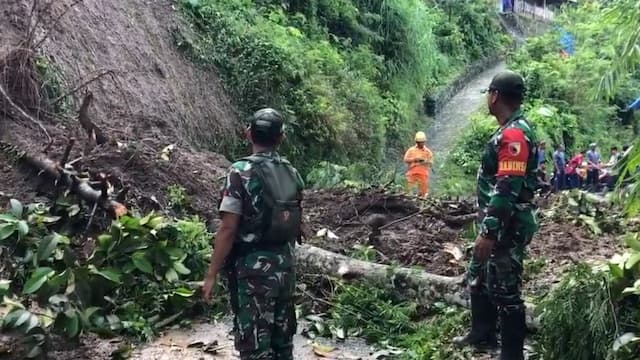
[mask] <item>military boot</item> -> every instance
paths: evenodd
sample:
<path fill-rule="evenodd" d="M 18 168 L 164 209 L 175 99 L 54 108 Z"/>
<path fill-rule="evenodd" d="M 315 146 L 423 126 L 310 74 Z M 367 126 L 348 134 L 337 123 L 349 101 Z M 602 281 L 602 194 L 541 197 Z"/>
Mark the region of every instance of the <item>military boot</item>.
<path fill-rule="evenodd" d="M 453 343 L 458 346 L 472 346 L 480 348 L 493 348 L 497 347 L 496 328 L 497 312 L 495 306 L 490 300 L 488 296 L 483 294 L 471 294 L 471 331 L 466 335 L 453 338 Z"/>
<path fill-rule="evenodd" d="M 501 345 L 500 360 L 523 360 L 524 358 L 523 351 L 524 341 L 526 334 L 526 321 L 524 309 L 517 309 L 519 310 L 501 311 L 500 317 L 501 323 Z"/>

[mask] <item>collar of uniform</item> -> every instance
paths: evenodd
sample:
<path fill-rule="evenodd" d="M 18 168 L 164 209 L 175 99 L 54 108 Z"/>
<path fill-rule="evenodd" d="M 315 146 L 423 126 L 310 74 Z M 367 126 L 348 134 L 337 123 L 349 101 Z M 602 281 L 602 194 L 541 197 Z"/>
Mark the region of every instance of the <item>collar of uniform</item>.
<path fill-rule="evenodd" d="M 506 124 L 508 124 L 515 120 L 516 120 L 523 117 L 523 111 L 520 109 L 518 109 L 511 114 L 507 120 Z"/>
<path fill-rule="evenodd" d="M 279 154 L 274 150 L 265 150 L 267 151 L 263 151 L 257 152 L 253 155 L 258 156 L 273 158 L 278 158 L 279 156 Z"/>
<path fill-rule="evenodd" d="M 499 131 L 506 128 L 507 127 L 514 121 L 523 117 L 523 112 L 521 109 L 517 109 L 519 110 L 514 111 L 508 118 L 504 125 L 499 128 L 498 131 Z"/>

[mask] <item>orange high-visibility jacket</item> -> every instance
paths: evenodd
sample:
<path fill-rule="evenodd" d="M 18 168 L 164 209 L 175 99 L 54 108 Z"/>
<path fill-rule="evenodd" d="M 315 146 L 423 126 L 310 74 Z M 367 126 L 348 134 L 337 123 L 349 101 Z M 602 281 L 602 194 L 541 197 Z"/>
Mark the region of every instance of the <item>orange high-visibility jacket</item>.
<path fill-rule="evenodd" d="M 407 172 L 407 175 L 417 175 L 428 176 L 428 167 L 432 164 L 433 158 L 432 152 L 427 147 L 419 148 L 418 149 L 417 145 L 408 149 L 404 157 L 404 162 L 408 165 L 409 169 Z"/>

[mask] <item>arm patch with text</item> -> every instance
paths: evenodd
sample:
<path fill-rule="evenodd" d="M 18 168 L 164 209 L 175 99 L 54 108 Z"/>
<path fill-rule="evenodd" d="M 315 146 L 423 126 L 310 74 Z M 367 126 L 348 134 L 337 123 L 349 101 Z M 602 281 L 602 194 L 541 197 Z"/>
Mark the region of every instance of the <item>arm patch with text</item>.
<path fill-rule="evenodd" d="M 526 174 L 527 164 L 529 157 L 529 146 L 523 130 L 518 128 L 508 128 L 502 131 L 498 152 L 498 167 L 497 176 L 523 176 Z"/>

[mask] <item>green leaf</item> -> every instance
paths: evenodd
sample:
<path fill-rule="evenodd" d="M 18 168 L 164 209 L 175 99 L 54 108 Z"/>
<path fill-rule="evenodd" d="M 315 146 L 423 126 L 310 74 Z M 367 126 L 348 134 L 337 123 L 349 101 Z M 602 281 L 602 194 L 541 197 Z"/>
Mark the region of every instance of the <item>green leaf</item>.
<path fill-rule="evenodd" d="M 188 275 L 192 272 L 180 262 L 174 262 L 173 265 L 173 269 L 178 273 L 182 275 Z"/>
<path fill-rule="evenodd" d="M 625 265 L 625 269 L 630 270 L 628 269 L 632 269 L 639 261 L 640 263 L 640 252 L 635 252 L 631 254 L 629 258 L 626 262 Z"/>
<path fill-rule="evenodd" d="M 15 327 L 18 327 L 27 322 L 31 316 L 31 313 L 27 311 L 24 311 L 17 319 L 15 322 Z"/>
<path fill-rule="evenodd" d="M 638 234 L 627 234 L 625 237 L 625 244 L 634 250 L 640 252 L 640 241 L 638 238 Z"/>
<path fill-rule="evenodd" d="M 35 358 L 41 355 L 42 353 L 42 347 L 38 345 L 36 345 L 31 348 L 31 349 L 25 356 L 30 359 Z"/>
<path fill-rule="evenodd" d="M 17 218 L 21 218 L 23 213 L 23 207 L 21 203 L 17 200 L 15 199 L 11 199 L 10 202 L 10 213 Z"/>
<path fill-rule="evenodd" d="M 183 250 L 179 248 L 172 247 L 170 248 L 166 248 L 165 250 L 169 255 L 172 258 L 177 259 L 181 259 L 185 254 Z"/>
<path fill-rule="evenodd" d="M 43 216 L 41 219 L 42 222 L 46 224 L 52 224 L 57 222 L 62 218 L 59 216 Z"/>
<path fill-rule="evenodd" d="M 99 270 L 94 267 L 91 271 L 92 273 L 100 276 L 108 280 L 118 284 L 121 284 L 121 278 L 122 274 L 117 270 L 113 268 L 106 268 L 102 270 Z"/>
<path fill-rule="evenodd" d="M 40 242 L 37 253 L 37 260 L 40 261 L 48 259 L 53 252 L 56 248 L 58 244 L 58 238 L 54 235 L 50 235 L 43 238 Z"/>
<path fill-rule="evenodd" d="M 2 294 L 2 291 L 6 291 L 5 292 L 9 290 L 12 280 L 1 279 L 0 282 L 0 294 Z"/>
<path fill-rule="evenodd" d="M 99 244 L 100 248 L 106 251 L 109 247 L 111 244 L 113 240 L 113 238 L 111 235 L 107 234 L 100 234 L 97 239 Z"/>
<path fill-rule="evenodd" d="M 80 211 L 80 206 L 77 204 L 73 204 L 67 209 L 69 217 L 73 217 L 77 215 Z"/>
<path fill-rule="evenodd" d="M 47 280 L 51 276 L 55 274 L 55 272 L 52 268 L 44 267 L 43 268 L 39 268 L 35 270 L 32 274 L 30 279 L 25 283 L 23 290 L 23 294 L 32 294 L 38 291 Z"/>
<path fill-rule="evenodd" d="M 10 312 L 4 317 L 3 322 L 3 326 L 6 327 L 15 327 L 15 325 L 16 321 L 25 313 L 29 313 L 25 310 L 23 309 L 17 309 Z"/>
<path fill-rule="evenodd" d="M 165 220 L 162 216 L 158 216 L 152 218 L 147 225 L 149 227 L 153 229 L 157 229 L 165 225 Z"/>
<path fill-rule="evenodd" d="M 31 315 L 28 320 L 28 321 L 25 325 L 24 332 L 27 333 L 28 333 L 33 329 L 39 325 L 39 320 L 37 316 L 33 314 L 29 314 Z"/>
<path fill-rule="evenodd" d="M 143 272 L 147 273 L 148 274 L 152 274 L 153 270 L 152 264 L 149 261 L 146 257 L 146 254 L 143 252 L 137 252 L 132 255 L 131 259 L 136 268 Z"/>
<path fill-rule="evenodd" d="M 26 221 L 22 220 L 17 223 L 17 229 L 21 236 L 24 236 L 28 234 L 29 230 L 29 226 Z"/>
<path fill-rule="evenodd" d="M 142 225 L 146 225 L 150 220 L 154 214 L 153 210 L 152 212 L 151 212 L 147 215 L 141 219 L 140 218 L 139 224 Z"/>
<path fill-rule="evenodd" d="M 86 309 L 79 315 L 81 315 L 81 319 L 85 327 L 90 327 L 92 326 L 91 322 L 91 318 L 98 312 L 103 309 L 99 307 L 90 307 Z"/>
<path fill-rule="evenodd" d="M 165 274 L 165 277 L 167 281 L 172 282 L 177 281 L 179 278 L 177 272 L 172 268 L 169 268 Z"/>
<path fill-rule="evenodd" d="M 175 294 L 184 297 L 190 297 L 194 295 L 195 291 L 195 290 L 184 288 L 183 289 L 182 287 L 175 290 L 174 291 Z"/>
<path fill-rule="evenodd" d="M 69 246 L 65 246 L 64 250 L 63 251 L 63 260 L 64 264 L 68 267 L 72 267 L 76 265 L 77 258 L 73 252 L 73 251 Z"/>
<path fill-rule="evenodd" d="M 4 240 L 10 237 L 16 231 L 17 227 L 18 226 L 14 223 L 8 223 L 0 225 L 0 240 Z"/>
<path fill-rule="evenodd" d="M 18 219 L 14 216 L 13 215 L 8 213 L 3 213 L 5 214 L 0 214 L 0 221 L 2 221 L 14 223 L 18 221 L 20 219 Z"/>
<path fill-rule="evenodd" d="M 617 264 L 609 263 L 608 265 L 611 273 L 615 278 L 619 279 L 624 277 L 624 272 L 622 268 L 622 267 Z"/>
<path fill-rule="evenodd" d="M 67 335 L 71 338 L 74 338 L 79 334 L 80 330 L 79 317 L 75 311 L 74 310 L 73 314 L 69 314 L 65 313 L 66 319 L 64 325 L 65 331 Z"/>

